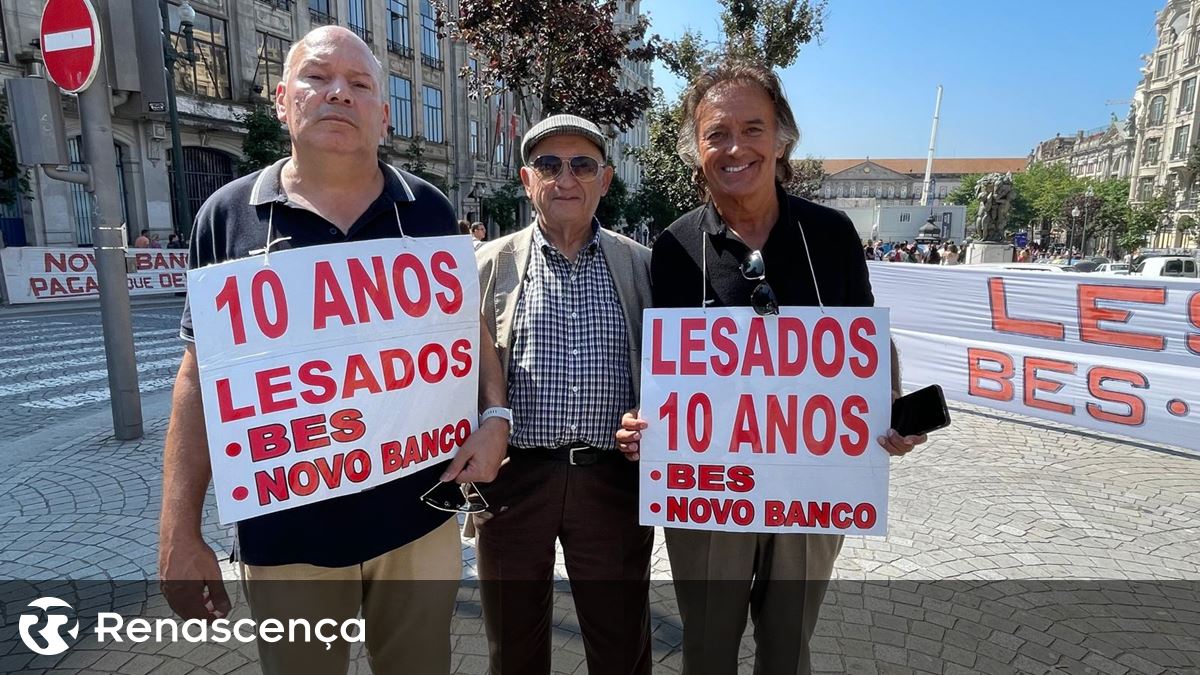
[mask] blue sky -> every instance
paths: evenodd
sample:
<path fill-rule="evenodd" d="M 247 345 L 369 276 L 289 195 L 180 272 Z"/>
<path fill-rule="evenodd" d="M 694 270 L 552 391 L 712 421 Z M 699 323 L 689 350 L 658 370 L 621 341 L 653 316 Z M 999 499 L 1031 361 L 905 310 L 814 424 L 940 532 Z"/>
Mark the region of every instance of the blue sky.
<path fill-rule="evenodd" d="M 1106 100 L 1129 100 L 1140 77 L 1141 56 L 1154 48 L 1154 17 L 1166 0 L 830 0 L 822 43 L 804 46 L 796 63 L 781 74 L 804 137 L 795 155 L 828 158 L 925 156 L 938 83 L 944 87 L 937 151 L 939 157 L 1025 156 L 1039 140 L 1107 124 L 1111 112 L 1124 119 L 1129 104 L 1106 105 Z M 651 16 L 651 32 L 675 38 L 691 27 L 712 38 L 718 35 L 720 4 L 715 0 L 643 0 L 641 10 Z M 656 64 L 654 82 L 672 97 L 682 84 Z"/>

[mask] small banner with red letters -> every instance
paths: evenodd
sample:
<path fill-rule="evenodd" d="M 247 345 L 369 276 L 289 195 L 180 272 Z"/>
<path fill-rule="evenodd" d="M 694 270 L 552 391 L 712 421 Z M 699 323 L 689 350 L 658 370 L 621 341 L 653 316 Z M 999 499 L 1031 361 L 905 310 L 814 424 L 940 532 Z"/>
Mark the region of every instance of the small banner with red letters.
<path fill-rule="evenodd" d="M 213 480 L 222 524 L 365 490 L 450 459 L 470 435 L 477 419 L 479 293 L 475 259 L 469 236 L 389 239 L 300 248 L 213 265 L 187 272 Z M 407 508 L 425 508 L 415 501 L 412 505 L 397 504 L 396 518 Z"/>

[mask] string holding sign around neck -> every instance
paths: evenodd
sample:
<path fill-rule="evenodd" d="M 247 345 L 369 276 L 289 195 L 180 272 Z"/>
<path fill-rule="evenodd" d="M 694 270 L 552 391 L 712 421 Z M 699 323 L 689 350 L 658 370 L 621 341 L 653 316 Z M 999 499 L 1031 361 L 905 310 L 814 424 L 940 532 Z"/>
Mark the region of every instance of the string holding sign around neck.
<path fill-rule="evenodd" d="M 271 250 L 275 245 L 289 241 L 292 238 L 289 236 L 273 239 L 273 218 L 275 203 L 272 202 L 269 208 L 267 234 L 265 247 L 260 249 L 249 250 L 249 255 L 255 255 L 264 254 L 264 267 L 270 267 L 269 259 Z"/>

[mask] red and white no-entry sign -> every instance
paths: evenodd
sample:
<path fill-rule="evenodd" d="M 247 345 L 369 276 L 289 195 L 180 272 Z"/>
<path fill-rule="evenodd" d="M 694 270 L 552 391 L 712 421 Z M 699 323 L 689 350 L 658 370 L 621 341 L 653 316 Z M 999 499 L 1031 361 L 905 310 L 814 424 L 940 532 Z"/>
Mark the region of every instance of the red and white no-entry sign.
<path fill-rule="evenodd" d="M 51 80 L 67 93 L 76 93 L 85 89 L 90 85 L 97 71 L 101 54 L 101 35 L 96 13 L 90 0 L 48 0 L 43 11 L 40 28 L 40 43 L 47 72 Z"/>

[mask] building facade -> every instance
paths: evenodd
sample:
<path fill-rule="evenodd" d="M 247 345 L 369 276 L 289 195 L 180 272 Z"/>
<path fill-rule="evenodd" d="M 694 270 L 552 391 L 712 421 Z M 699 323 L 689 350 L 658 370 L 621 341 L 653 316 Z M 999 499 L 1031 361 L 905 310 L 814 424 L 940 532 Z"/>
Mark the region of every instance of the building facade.
<path fill-rule="evenodd" d="M 1086 131 L 1080 130 L 1074 136 L 1057 136 L 1038 144 L 1030 154 L 1029 164 L 1037 162 L 1054 165 L 1061 164 L 1067 166 L 1073 176 L 1098 180 L 1130 178 L 1133 164 L 1135 141 L 1131 133 L 1132 125 L 1129 121 L 1118 121 L 1115 114 L 1108 126 Z"/>
<path fill-rule="evenodd" d="M 879 159 L 864 158 L 822 160 L 826 176 L 819 190 L 818 202 L 840 208 L 852 208 L 866 206 L 861 200 L 872 199 L 877 206 L 903 206 L 920 204 L 926 164 L 925 158 L 901 159 Z M 1027 163 L 1026 158 L 935 159 L 932 166 L 930 194 L 928 202 L 930 206 L 942 204 L 947 195 L 956 189 L 965 175 L 990 172 L 1006 173 L 1023 171 Z"/>
<path fill-rule="evenodd" d="M 1200 218 L 1200 186 L 1195 163 L 1197 140 L 1196 90 L 1200 72 L 1200 0 L 1169 0 L 1156 17 L 1155 28 L 1157 39 L 1154 51 L 1144 56 L 1143 76 L 1134 93 L 1134 152 L 1131 173 L 1130 203 L 1142 203 L 1162 194 L 1170 196 L 1168 212 L 1148 243 L 1153 247 L 1195 247 L 1200 245 L 1195 228 L 1188 232 L 1188 225 Z"/>
<path fill-rule="evenodd" d="M 391 113 L 390 136 L 380 149 L 382 159 L 401 168 L 423 168 L 445 192 L 462 218 L 483 220 L 487 195 L 518 178 L 519 152 L 514 149 L 525 126 L 509 93 L 471 99 L 459 70 L 478 67 L 465 43 L 439 35 L 435 4 L 429 0 L 189 0 L 196 13 L 193 32 L 196 61 L 178 60 L 175 70 L 184 176 L 192 214 L 214 190 L 236 177 L 245 129 L 239 120 L 255 106 L 267 103 L 281 77 L 286 53 L 296 39 L 318 25 L 337 24 L 351 29 L 369 44 L 386 70 L 385 90 Z M 166 240 L 173 229 L 170 131 L 165 115 L 146 115 L 134 109 L 126 92 L 114 91 L 113 127 L 122 200 L 130 242 L 144 228 Z M 29 193 L 12 206 L 0 208 L 0 229 L 7 245 L 54 246 L 86 246 L 91 244 L 91 195 L 78 186 L 51 179 L 31 169 Z M 0 0 L 0 79 L 41 74 L 41 55 L 37 43 L 43 0 Z M 80 128 L 74 97 L 64 96 L 64 115 L 72 161 L 79 162 Z M 179 23 L 179 0 L 168 2 L 172 40 L 180 52 L 186 51 Z M 640 184 L 640 170 L 619 161 L 616 166 L 630 184 Z M 645 121 L 619 139 L 626 144 L 645 139 Z M 620 9 L 629 17 L 637 17 L 639 2 L 625 2 Z M 648 65 L 644 72 L 632 69 L 627 78 L 639 81 L 649 77 Z M 528 203 L 519 212 L 518 225 L 528 222 Z M 457 13 L 458 0 L 446 0 L 447 11 Z"/>

